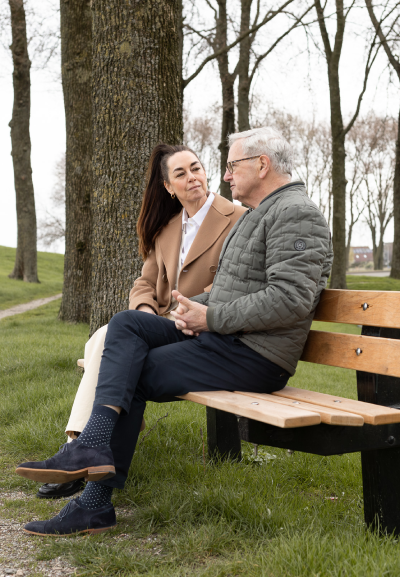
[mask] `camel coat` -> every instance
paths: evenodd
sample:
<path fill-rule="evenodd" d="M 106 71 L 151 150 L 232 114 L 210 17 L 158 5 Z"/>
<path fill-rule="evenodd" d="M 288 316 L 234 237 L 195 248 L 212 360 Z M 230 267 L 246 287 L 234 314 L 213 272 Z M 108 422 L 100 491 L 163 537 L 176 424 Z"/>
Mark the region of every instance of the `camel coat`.
<path fill-rule="evenodd" d="M 185 297 L 191 297 L 210 290 L 216 271 L 222 246 L 225 239 L 230 230 L 246 209 L 241 206 L 236 205 L 216 194 L 213 202 L 199 230 L 187 255 L 178 278 L 177 288 Z M 162 315 L 167 312 L 171 304 L 171 293 L 176 287 L 176 279 L 180 246 L 182 235 L 182 210 L 178 215 L 174 216 L 161 232 L 155 242 L 155 249 L 151 251 L 143 266 L 142 275 L 135 282 L 129 297 L 129 309 L 136 309 L 143 304 L 148 305 L 154 309 L 157 314 Z"/>

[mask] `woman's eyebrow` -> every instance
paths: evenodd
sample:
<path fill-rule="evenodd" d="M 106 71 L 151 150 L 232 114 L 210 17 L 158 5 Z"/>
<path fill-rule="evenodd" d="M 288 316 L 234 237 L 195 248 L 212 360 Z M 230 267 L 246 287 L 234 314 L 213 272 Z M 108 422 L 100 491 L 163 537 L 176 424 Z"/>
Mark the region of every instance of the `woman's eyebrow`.
<path fill-rule="evenodd" d="M 185 170 L 184 168 L 180 167 L 176 168 L 172 171 L 174 172 L 178 171 Z M 192 167 L 196 164 L 197 164 L 201 163 L 199 161 L 195 161 L 191 163 L 190 167 Z"/>

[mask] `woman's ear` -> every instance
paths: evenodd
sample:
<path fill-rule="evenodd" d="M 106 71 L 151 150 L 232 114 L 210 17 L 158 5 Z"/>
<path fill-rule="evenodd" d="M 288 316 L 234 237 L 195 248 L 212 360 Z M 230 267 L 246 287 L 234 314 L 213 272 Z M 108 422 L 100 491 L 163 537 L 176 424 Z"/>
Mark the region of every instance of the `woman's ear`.
<path fill-rule="evenodd" d="M 171 184 L 168 184 L 165 180 L 164 182 L 164 186 L 167 191 L 169 194 L 173 194 L 173 191 L 170 185 Z"/>

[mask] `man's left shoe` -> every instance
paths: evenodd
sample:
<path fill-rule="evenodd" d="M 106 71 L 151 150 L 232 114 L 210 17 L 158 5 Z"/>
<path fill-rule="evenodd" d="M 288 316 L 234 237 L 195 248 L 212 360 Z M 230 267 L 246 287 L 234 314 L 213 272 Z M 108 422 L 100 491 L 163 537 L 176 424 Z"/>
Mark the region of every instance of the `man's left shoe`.
<path fill-rule="evenodd" d="M 79 498 L 69 501 L 57 516 L 47 521 L 34 521 L 29 523 L 24 527 L 24 531 L 31 534 L 45 536 L 64 536 L 82 533 L 91 534 L 100 533 L 110 529 L 116 526 L 116 517 L 113 505 L 109 504 L 93 510 L 85 509 L 79 504 Z"/>
<path fill-rule="evenodd" d="M 63 445 L 58 453 L 49 459 L 39 462 L 27 462 L 20 465 L 16 468 L 16 473 L 31 480 L 47 483 L 66 483 L 83 477 L 88 481 L 97 481 L 112 478 L 115 474 L 115 470 L 114 461 L 111 449 L 108 445 L 103 445 L 95 447 L 89 447 L 77 440 Z"/>

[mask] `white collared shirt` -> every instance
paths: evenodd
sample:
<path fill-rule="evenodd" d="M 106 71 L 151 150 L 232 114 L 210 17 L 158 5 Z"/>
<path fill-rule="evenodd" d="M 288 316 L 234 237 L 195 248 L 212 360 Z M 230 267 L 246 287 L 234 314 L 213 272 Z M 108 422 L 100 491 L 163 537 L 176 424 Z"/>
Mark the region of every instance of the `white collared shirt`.
<path fill-rule="evenodd" d="M 178 267 L 178 276 L 181 269 L 199 229 L 205 218 L 211 206 L 215 196 L 211 191 L 205 203 L 197 213 L 190 219 L 184 207 L 182 213 L 182 239 Z"/>

